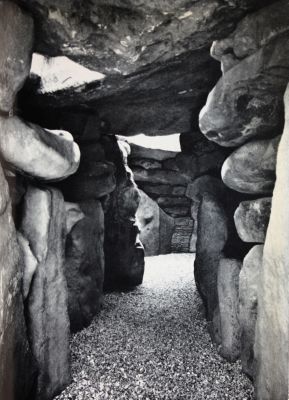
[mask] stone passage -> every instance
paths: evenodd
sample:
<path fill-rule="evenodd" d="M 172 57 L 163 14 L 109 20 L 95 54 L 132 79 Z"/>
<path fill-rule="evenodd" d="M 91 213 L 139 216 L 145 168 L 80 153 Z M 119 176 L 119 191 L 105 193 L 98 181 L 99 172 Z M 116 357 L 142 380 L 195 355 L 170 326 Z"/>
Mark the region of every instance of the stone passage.
<path fill-rule="evenodd" d="M 207 332 L 202 305 L 194 284 L 192 264 L 194 255 L 179 254 L 147 258 L 143 285 L 135 290 L 127 293 L 120 292 L 108 294 L 105 298 L 103 310 L 100 315 L 89 327 L 73 336 L 71 343 L 73 382 L 56 400 L 108 399 L 112 400 L 129 399 L 185 399 L 206 400 L 215 399 L 246 400 L 253 399 L 253 389 L 250 382 L 241 371 L 240 363 L 230 364 L 219 355 Z"/>
<path fill-rule="evenodd" d="M 201 1 L 71 0 L 0 0 L 0 396 L 0 400 L 51 400 L 74 381 L 66 393 L 70 399 L 119 398 L 177 399 L 248 398 L 252 395 L 250 386 L 239 373 L 240 358 L 243 370 L 254 382 L 257 400 L 288 400 L 289 340 L 289 266 L 288 255 L 289 221 L 288 199 L 289 195 L 289 87 L 283 100 L 289 77 L 289 0 L 206 0 Z M 161 255 L 196 252 L 195 260 L 166 261 L 165 277 L 152 276 L 141 289 L 121 295 L 118 291 L 141 285 L 144 273 L 144 255 Z M 163 136 L 179 133 L 180 151 L 165 151 L 129 144 L 128 137 L 140 133 L 150 136 Z M 206 310 L 200 313 L 192 279 L 193 268 L 196 286 Z M 70 367 L 70 335 L 87 328 L 72 340 L 73 372 Z M 237 364 L 231 368 L 219 356 Z M 103 295 L 113 289 L 119 294 Z M 95 317 L 105 303 L 100 318 Z"/>

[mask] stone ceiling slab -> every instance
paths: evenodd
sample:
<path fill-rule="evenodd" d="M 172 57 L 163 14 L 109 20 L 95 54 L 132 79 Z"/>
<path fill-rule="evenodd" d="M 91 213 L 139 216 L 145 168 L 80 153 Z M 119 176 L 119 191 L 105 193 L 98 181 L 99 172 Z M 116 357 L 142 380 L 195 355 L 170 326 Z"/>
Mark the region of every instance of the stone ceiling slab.
<path fill-rule="evenodd" d="M 273 0 L 247 0 L 243 1 L 233 0 L 178 0 L 174 1 L 166 0 L 157 1 L 129 0 L 93 0 L 89 1 L 69 0 L 15 0 L 28 9 L 35 18 L 36 32 L 35 50 L 40 53 L 51 56 L 64 55 L 90 68 L 108 75 L 120 73 L 126 75 L 136 72 L 140 68 L 159 61 L 163 62 L 192 50 L 208 45 L 214 40 L 225 36 L 232 31 L 236 22 L 245 15 L 247 11 L 270 4 Z"/>

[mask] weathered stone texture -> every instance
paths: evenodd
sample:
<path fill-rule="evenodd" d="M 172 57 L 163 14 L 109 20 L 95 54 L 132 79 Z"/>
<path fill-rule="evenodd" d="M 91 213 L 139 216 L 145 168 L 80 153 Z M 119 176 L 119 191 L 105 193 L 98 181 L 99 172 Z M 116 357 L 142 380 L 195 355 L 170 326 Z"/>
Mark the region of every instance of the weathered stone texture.
<path fill-rule="evenodd" d="M 213 49 L 211 53 L 216 59 L 226 64 L 226 58 L 230 57 L 232 61 L 232 66 L 237 64 L 242 59 L 256 52 L 262 47 L 270 42 L 274 38 L 289 31 L 287 15 L 289 11 L 289 6 L 287 0 L 281 0 L 273 3 L 273 4 L 247 16 L 239 22 L 236 29 L 230 36 L 225 39 L 214 42 Z"/>
<path fill-rule="evenodd" d="M 238 260 L 222 258 L 219 262 L 217 283 L 218 293 L 218 301 L 220 316 L 220 325 L 221 347 L 220 352 L 223 357 L 232 362 L 237 360 L 240 354 L 240 326 L 238 316 L 239 294 L 239 275 L 242 263 Z"/>
<path fill-rule="evenodd" d="M 241 330 L 241 358 L 243 371 L 252 378 L 254 377 L 254 354 L 255 332 L 258 309 L 258 288 L 262 266 L 263 250 L 263 245 L 258 245 L 253 247 L 245 257 L 239 278 L 239 318 Z"/>
<path fill-rule="evenodd" d="M 140 239 L 144 247 L 146 256 L 149 256 L 169 253 L 171 249 L 171 243 L 174 226 L 174 220 L 161 209 L 155 201 L 151 199 L 142 191 L 140 191 L 141 197 L 139 206 L 136 215 L 140 230 Z"/>
<path fill-rule="evenodd" d="M 289 354 L 288 344 L 289 340 L 289 301 L 288 288 L 289 266 L 288 261 L 289 219 L 288 204 L 289 190 L 288 162 L 289 156 L 288 152 L 289 146 L 289 87 L 285 95 L 285 126 L 278 150 L 276 173 L 277 177 L 272 200 L 271 214 L 263 254 L 263 265 L 260 276 L 257 325 L 255 349 L 256 363 L 256 376 L 255 385 L 258 400 L 283 400 L 288 398 Z"/>
<path fill-rule="evenodd" d="M 234 215 L 234 219 L 236 227 L 238 234 L 242 240 L 246 242 L 259 243 L 264 243 L 270 215 L 271 207 L 271 197 L 254 200 L 245 201 L 241 202 Z"/>
<path fill-rule="evenodd" d="M 139 229 L 136 223 L 136 212 L 138 208 L 140 200 L 140 194 L 134 181 L 132 172 L 127 165 L 127 154 L 114 137 L 107 137 L 103 144 L 104 146 L 107 159 L 115 165 L 116 189 L 111 193 L 105 217 L 105 239 L 104 243 L 105 255 L 105 275 L 104 284 L 105 288 L 117 288 L 125 286 L 135 286 L 142 283 L 144 271 L 144 250 L 139 238 Z"/>
<path fill-rule="evenodd" d="M 104 240 L 104 216 L 102 207 L 100 202 L 92 200 L 78 204 L 66 203 L 66 213 L 67 233 L 65 255 L 65 273 L 68 289 L 68 310 L 70 321 L 70 327 L 73 332 L 79 330 L 88 325 L 99 310 L 102 302 L 104 271 L 104 252 L 103 248 Z"/>
<path fill-rule="evenodd" d="M 20 90 L 29 74 L 30 69 L 33 43 L 33 21 L 31 17 L 14 4 L 8 1 L 0 1 L 0 35 L 1 39 L 0 60 L 0 110 L 6 114 L 12 111 L 17 93 Z"/>
<path fill-rule="evenodd" d="M 196 284 L 205 305 L 208 320 L 213 321 L 214 316 L 218 303 L 217 279 L 219 262 L 222 257 L 222 253 L 226 243 L 228 234 L 227 219 L 224 209 L 218 200 L 211 194 L 205 193 L 201 201 L 198 212 L 198 226 L 196 247 L 195 270 L 195 274 Z"/>
<path fill-rule="evenodd" d="M 247 10 L 267 4 L 271 1 L 251 1 L 233 2 L 224 4 L 220 1 L 205 1 L 189 3 L 183 0 L 179 0 L 173 3 L 166 0 L 159 2 L 153 1 L 145 4 L 139 1 L 129 1 L 124 5 L 114 0 L 108 2 L 104 4 L 97 0 L 89 5 L 64 0 L 56 9 L 54 0 L 35 0 L 31 1 L 23 0 L 20 2 L 25 4 L 32 12 L 36 19 L 36 50 L 40 53 L 52 55 L 65 55 L 83 64 L 106 74 L 114 74 L 118 71 L 125 75 L 133 73 L 140 68 L 160 61 L 164 62 L 180 54 L 206 46 L 214 39 L 226 35 L 232 29 L 234 22 L 242 17 Z M 78 13 L 73 12 L 78 8 Z"/>
<path fill-rule="evenodd" d="M 232 189 L 242 193 L 255 194 L 271 194 L 273 190 L 275 179 L 276 158 L 280 137 L 279 135 L 278 137 L 268 140 L 254 140 L 242 146 L 231 154 L 224 163 L 222 169 L 222 179 L 225 184 Z"/>
<path fill-rule="evenodd" d="M 48 131 L 36 125 L 23 122 L 20 118 L 16 117 L 5 118 L 0 116 L 0 127 L 1 131 L 0 142 L 0 150 L 5 160 L 13 167 L 20 172 L 31 177 L 47 181 L 54 181 L 63 179 L 76 172 L 79 165 L 80 157 L 79 149 L 72 136 L 68 132 L 62 131 Z"/>
<path fill-rule="evenodd" d="M 32 357 L 26 334 L 26 329 L 24 315 L 24 310 L 21 284 L 23 277 L 22 261 L 17 240 L 15 227 L 13 222 L 7 182 L 6 182 L 1 165 L 0 165 L 0 185 L 1 189 L 0 198 L 0 280 L 1 284 L 0 297 L 0 325 L 1 329 L 0 342 L 0 399 L 11 400 L 29 400 L 33 393 L 37 372 Z"/>
<path fill-rule="evenodd" d="M 242 61 L 225 73 L 208 97 L 207 102 L 200 115 L 200 128 L 207 138 L 223 146 L 234 146 L 243 144 L 252 138 L 272 137 L 281 133 L 283 124 L 283 107 L 282 98 L 288 80 L 289 64 L 289 43 L 288 38 L 289 33 L 276 38 L 256 52 Z"/>
<path fill-rule="evenodd" d="M 38 263 L 27 300 L 27 314 L 28 328 L 33 354 L 37 362 L 39 373 L 37 387 L 37 398 L 43 400 L 50 400 L 70 383 L 69 346 L 69 321 L 67 307 L 67 286 L 64 274 L 64 250 L 65 228 L 65 210 L 63 198 L 59 191 L 50 188 L 40 189 L 30 186 L 25 196 L 21 232 L 28 241 L 32 252 Z"/>

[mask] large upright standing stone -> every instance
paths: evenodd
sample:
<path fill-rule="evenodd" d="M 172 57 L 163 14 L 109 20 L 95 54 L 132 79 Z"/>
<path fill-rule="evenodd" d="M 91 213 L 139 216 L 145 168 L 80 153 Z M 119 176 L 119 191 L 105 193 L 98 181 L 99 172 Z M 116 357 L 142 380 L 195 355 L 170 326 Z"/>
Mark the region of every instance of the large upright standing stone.
<path fill-rule="evenodd" d="M 140 190 L 140 203 L 136 213 L 137 220 L 140 230 L 140 239 L 144 247 L 146 256 L 150 256 L 170 253 L 172 237 L 174 229 L 174 219 L 164 212 L 155 201 L 145 194 L 147 193 Z"/>
<path fill-rule="evenodd" d="M 289 261 L 288 254 L 289 232 L 289 209 L 288 205 L 289 191 L 289 170 L 288 166 L 289 154 L 289 86 L 285 94 L 285 127 L 280 143 L 277 157 L 276 182 L 272 200 L 271 214 L 264 248 L 263 265 L 260 277 L 260 290 L 258 298 L 258 312 L 255 351 L 256 359 L 256 391 L 258 400 L 288 400 L 289 348 Z"/>
<path fill-rule="evenodd" d="M 232 362 L 237 360 L 240 354 L 240 326 L 238 318 L 239 281 L 239 275 L 241 267 L 241 262 L 233 259 L 222 258 L 219 263 L 218 276 L 218 293 L 220 318 L 221 347 L 220 352 L 223 357 Z"/>
<path fill-rule="evenodd" d="M 206 192 L 201 201 L 198 211 L 198 227 L 196 247 L 195 270 L 195 277 L 197 288 L 200 293 L 206 308 L 207 316 L 208 321 L 212 322 L 216 316 L 218 305 L 218 297 L 217 280 L 219 263 L 226 243 L 228 234 L 227 218 L 222 206 L 215 196 Z"/>
<path fill-rule="evenodd" d="M 127 164 L 127 153 L 124 148 L 116 142 L 116 139 L 107 137 L 104 144 L 106 156 L 116 167 L 116 189 L 111 193 L 109 201 L 108 209 L 105 215 L 105 277 L 104 284 L 105 288 L 118 288 L 124 286 L 135 286 L 142 283 L 144 271 L 144 250 L 139 238 L 139 229 L 136 223 L 136 213 L 140 200 L 140 194 L 133 179 L 133 175 Z"/>
<path fill-rule="evenodd" d="M 23 219 L 21 229 L 22 234 L 29 242 L 31 250 L 38 262 L 27 301 L 28 330 L 33 352 L 39 367 L 39 372 L 37 392 L 37 398 L 43 400 L 49 400 L 62 390 L 70 381 L 69 354 L 69 321 L 67 307 L 67 287 L 64 275 L 64 250 L 65 228 L 65 209 L 63 197 L 57 189 L 40 189 L 30 186 L 25 196 L 23 210 Z"/>
<path fill-rule="evenodd" d="M 140 229 L 140 237 L 143 244 L 146 256 L 159 255 L 160 239 L 159 233 L 160 229 L 160 209 L 157 203 L 142 191 L 140 191 L 140 203 L 136 213 L 137 222 Z"/>
<path fill-rule="evenodd" d="M 11 400 L 26 400 L 31 399 L 35 375 L 35 371 L 27 339 L 24 317 L 23 300 L 21 290 L 23 274 L 21 257 L 17 241 L 15 228 L 12 217 L 11 204 L 8 192 L 8 186 L 0 164 L 0 291 L 0 399 Z M 0 38 L 1 43 L 0 50 L 0 115 L 7 117 L 12 112 L 16 94 L 23 85 L 25 80 L 29 73 L 31 60 L 33 35 L 33 20 L 13 3 L 6 1 L 0 1 Z"/>
<path fill-rule="evenodd" d="M 263 245 L 255 245 L 249 252 L 244 259 L 242 268 L 239 277 L 239 318 L 241 329 L 241 354 L 242 368 L 246 374 L 253 378 L 253 375 L 255 332 L 258 308 L 258 286 L 260 277 L 260 273 L 262 265 L 263 249 Z"/>
<path fill-rule="evenodd" d="M 103 248 L 104 236 L 104 216 L 102 207 L 100 201 L 95 200 L 91 200 L 78 204 L 66 203 L 66 217 L 68 234 L 66 240 L 65 267 L 65 272 L 68 288 L 68 308 L 70 320 L 70 326 L 72 331 L 77 331 L 88 325 L 99 309 L 101 304 L 104 274 L 104 252 Z"/>
<path fill-rule="evenodd" d="M 15 228 L 12 217 L 11 206 L 8 191 L 8 186 L 3 173 L 2 167 L 0 165 L 0 276 L 0 399 L 11 400 L 30 400 L 35 378 L 35 371 L 27 339 L 25 326 L 23 300 L 21 292 L 22 270 L 19 254 L 19 247 L 17 241 Z"/>

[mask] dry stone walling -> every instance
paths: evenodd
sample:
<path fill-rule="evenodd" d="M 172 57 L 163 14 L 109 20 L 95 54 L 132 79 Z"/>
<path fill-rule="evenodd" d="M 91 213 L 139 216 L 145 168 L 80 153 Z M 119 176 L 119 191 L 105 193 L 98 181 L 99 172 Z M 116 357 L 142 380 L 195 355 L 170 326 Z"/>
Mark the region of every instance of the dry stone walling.
<path fill-rule="evenodd" d="M 226 358 L 235 358 L 240 355 L 244 371 L 254 379 L 257 400 L 288 400 L 288 327 L 289 304 L 287 248 L 288 212 L 286 202 L 288 183 L 287 169 L 288 155 L 287 121 L 288 117 L 288 90 L 285 99 L 285 110 L 286 122 L 283 134 L 284 116 L 283 96 L 289 79 L 289 20 L 283 16 L 288 10 L 288 1 L 279 1 L 245 17 L 230 36 L 213 44 L 211 54 L 222 63 L 223 76 L 209 95 L 207 102 L 200 114 L 200 128 L 207 138 L 223 146 L 240 146 L 225 161 L 222 168 L 223 182 L 232 189 L 246 196 L 240 203 L 234 215 L 234 220 L 238 234 L 243 241 L 255 245 L 246 256 L 242 265 L 236 260 L 231 260 L 230 274 L 224 274 L 225 265 L 229 266 L 229 259 L 213 263 L 218 271 L 212 287 L 218 288 L 207 294 L 206 302 L 216 299 L 216 291 L 218 291 L 218 304 L 216 308 L 220 314 L 219 327 L 221 334 L 225 334 L 226 352 L 224 352 L 224 337 L 221 341 L 221 351 Z M 197 243 L 196 268 L 199 260 L 198 241 L 205 245 L 206 236 L 199 235 Z M 206 224 L 212 229 L 212 224 L 220 228 L 219 213 L 214 222 L 210 221 Z M 208 270 L 203 266 L 201 275 L 204 280 Z M 226 308 L 226 316 L 223 322 L 221 313 Z M 199 224 L 203 215 L 200 211 L 198 218 Z M 271 210 L 271 199 L 275 183 Z M 226 235 L 225 226 L 221 231 Z M 276 172 L 276 158 L 278 153 L 278 157 Z M 239 301 L 239 307 L 235 304 Z"/>
<path fill-rule="evenodd" d="M 196 139 L 185 147 L 186 153 L 152 149 L 131 144 L 131 152 L 129 156 L 129 164 L 132 169 L 137 184 L 142 190 L 141 203 L 137 213 L 137 216 L 141 223 L 142 230 L 140 236 L 147 255 L 154 255 L 180 252 L 187 253 L 196 251 L 197 223 L 196 215 L 199 201 L 194 195 L 194 182 L 199 177 L 215 180 L 207 174 L 217 176 L 226 157 L 227 151 L 219 146 L 204 139 L 201 135 L 197 135 Z M 220 180 L 214 179 L 221 185 Z"/>

